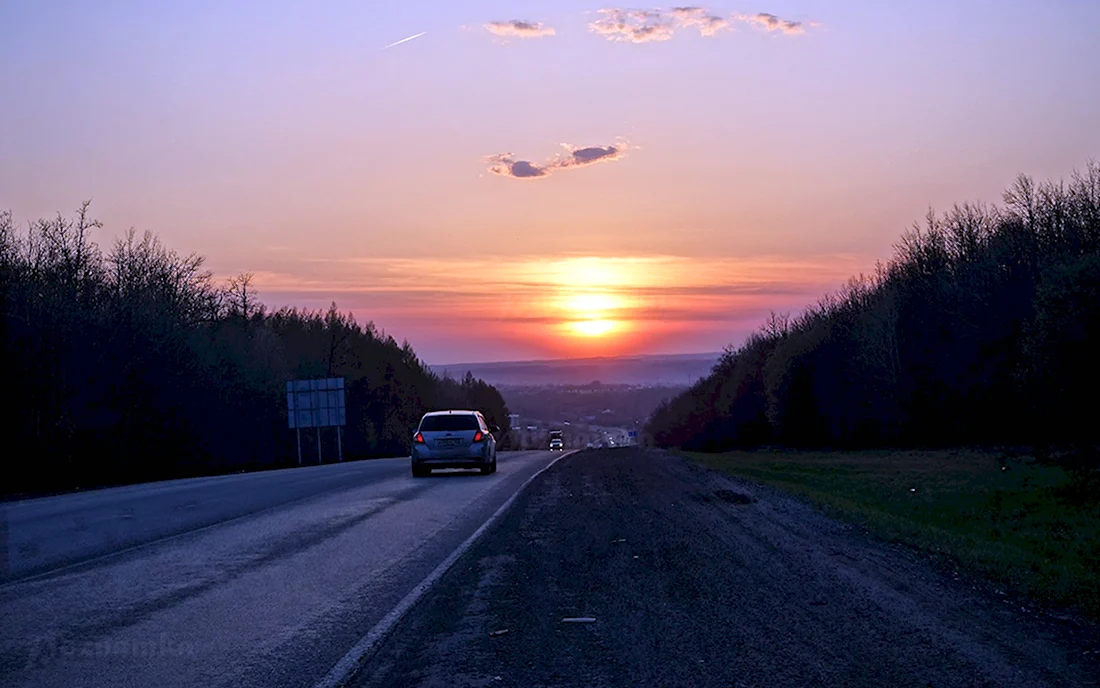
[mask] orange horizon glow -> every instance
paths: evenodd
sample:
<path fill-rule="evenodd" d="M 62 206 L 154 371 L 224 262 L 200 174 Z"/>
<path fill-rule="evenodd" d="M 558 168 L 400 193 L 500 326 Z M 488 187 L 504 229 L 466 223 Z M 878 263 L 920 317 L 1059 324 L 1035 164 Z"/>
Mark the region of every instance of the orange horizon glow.
<path fill-rule="evenodd" d="M 848 255 L 818 256 L 802 259 L 779 256 L 704 259 L 682 256 L 659 255 L 651 256 L 526 256 L 478 260 L 351 258 L 299 261 L 285 266 L 285 271 L 255 273 L 255 284 L 261 299 L 273 303 L 282 300 L 324 308 L 333 300 L 342 309 L 391 328 L 414 343 L 471 327 L 485 340 L 552 357 L 613 356 L 649 351 L 659 344 L 699 332 L 713 332 L 715 350 L 733 342 L 740 331 L 761 324 L 769 310 L 788 311 L 801 308 L 870 266 L 869 258 Z"/>

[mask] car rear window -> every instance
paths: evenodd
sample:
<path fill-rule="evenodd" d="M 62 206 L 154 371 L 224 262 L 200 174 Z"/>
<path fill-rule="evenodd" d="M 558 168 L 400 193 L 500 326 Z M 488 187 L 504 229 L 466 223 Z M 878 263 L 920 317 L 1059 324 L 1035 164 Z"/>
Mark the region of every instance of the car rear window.
<path fill-rule="evenodd" d="M 419 429 L 424 432 L 476 430 L 480 429 L 476 416 L 468 414 L 460 415 L 448 415 L 428 416 L 423 418 Z"/>

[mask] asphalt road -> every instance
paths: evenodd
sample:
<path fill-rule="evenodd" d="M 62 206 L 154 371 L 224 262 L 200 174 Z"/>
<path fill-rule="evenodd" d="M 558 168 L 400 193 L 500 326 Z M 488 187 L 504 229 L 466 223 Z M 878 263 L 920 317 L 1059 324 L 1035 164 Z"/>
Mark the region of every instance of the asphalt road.
<path fill-rule="evenodd" d="M 251 474 L 174 481 L 0 504 L 0 530 L 6 539 L 0 590 L 0 686 L 313 686 L 350 650 L 529 479 L 561 454 L 520 452 L 499 454 L 497 474 L 448 472 L 421 479 L 412 479 L 407 459 L 378 460 Z"/>
<path fill-rule="evenodd" d="M 1048 614 L 999 596 L 983 584 L 947 574 L 913 551 L 878 541 L 776 491 L 730 479 L 659 452 L 625 449 L 580 452 L 557 463 L 540 475 L 404 619 L 354 678 L 357 687 L 719 686 L 1068 687 L 1100 685 L 1100 637 L 1093 623 Z"/>

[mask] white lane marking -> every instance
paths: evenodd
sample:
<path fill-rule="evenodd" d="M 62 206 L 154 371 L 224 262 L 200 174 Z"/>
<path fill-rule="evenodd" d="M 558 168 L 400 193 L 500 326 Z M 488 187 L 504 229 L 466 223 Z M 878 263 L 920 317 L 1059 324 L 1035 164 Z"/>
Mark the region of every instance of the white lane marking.
<path fill-rule="evenodd" d="M 365 659 L 375 651 L 400 620 L 473 544 L 488 528 L 501 518 L 507 510 L 532 481 L 559 461 L 579 450 L 562 454 L 527 479 L 479 528 L 456 548 L 453 552 L 413 589 L 380 621 L 345 654 L 320 681 L 314 684 L 314 688 L 339 688 L 350 679 Z"/>

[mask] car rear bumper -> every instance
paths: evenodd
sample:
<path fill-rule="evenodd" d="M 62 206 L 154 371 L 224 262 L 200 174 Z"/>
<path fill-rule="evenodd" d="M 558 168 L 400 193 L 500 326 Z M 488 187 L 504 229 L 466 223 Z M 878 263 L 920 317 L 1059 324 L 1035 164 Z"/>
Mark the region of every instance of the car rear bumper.
<path fill-rule="evenodd" d="M 439 468 L 479 467 L 491 461 L 491 451 L 486 445 L 474 445 L 463 449 L 432 450 L 426 447 L 414 446 L 411 457 L 413 465 L 426 467 Z"/>
<path fill-rule="evenodd" d="M 471 460 L 435 459 L 437 460 L 429 460 L 413 461 L 413 466 L 417 468 L 426 469 L 479 469 L 489 464 L 489 462 L 481 459 Z"/>

